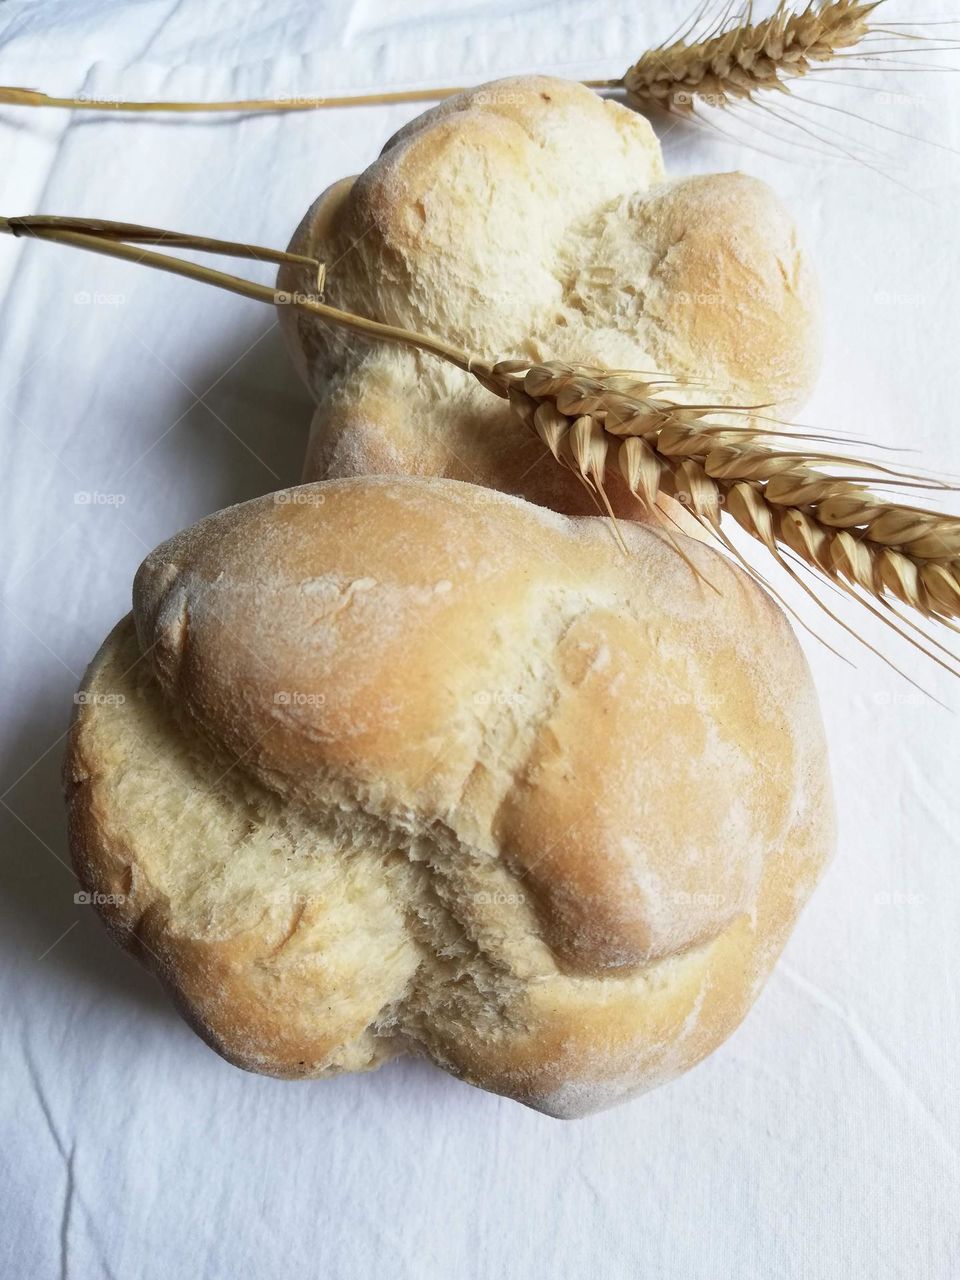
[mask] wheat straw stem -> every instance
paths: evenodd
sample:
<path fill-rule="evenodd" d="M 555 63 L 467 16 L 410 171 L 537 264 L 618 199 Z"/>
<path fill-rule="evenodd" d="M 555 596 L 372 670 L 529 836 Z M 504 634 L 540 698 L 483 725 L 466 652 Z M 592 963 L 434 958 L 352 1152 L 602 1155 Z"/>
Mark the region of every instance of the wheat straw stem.
<path fill-rule="evenodd" d="M 94 234 L 100 239 L 139 243 L 158 244 L 274 263 L 307 266 L 319 271 L 322 265 L 317 259 L 301 254 L 282 251 L 242 242 L 221 240 L 122 221 L 41 215 L 33 215 L 29 217 L 7 219 L 13 234 L 29 234 L 47 230 L 77 231 L 86 234 Z"/>
<path fill-rule="evenodd" d="M 248 99 L 205 102 L 199 101 L 143 101 L 88 97 L 54 96 L 37 90 L 10 86 L 0 88 L 0 104 L 7 105 L 96 111 L 110 113 L 228 113 L 291 112 L 354 106 L 399 104 L 438 100 L 463 91 L 461 87 L 444 87 L 335 96 L 295 96 L 273 99 Z"/>
<path fill-rule="evenodd" d="M 0 86 L 0 105 L 94 111 L 111 114 L 136 114 L 155 113 L 178 114 L 205 113 L 234 113 L 238 114 L 298 112 L 364 106 L 375 106 L 439 101 L 466 91 L 470 86 L 461 85 L 343 95 L 313 96 L 309 95 L 274 98 L 209 101 L 147 101 L 75 96 L 54 96 L 38 90 L 13 86 Z M 625 86 L 622 79 L 581 80 L 583 86 L 599 91 L 621 89 Z"/>
<path fill-rule="evenodd" d="M 492 363 L 441 339 L 340 310 L 304 294 L 289 294 L 197 264 L 119 241 L 124 227 L 135 240 L 168 241 L 227 253 L 235 243 L 181 235 L 129 224 L 41 218 L 0 218 L 0 233 L 46 239 L 180 275 L 268 304 L 287 304 L 368 338 L 388 341 L 428 353 L 471 374 L 487 389 L 508 401 L 517 419 L 535 432 L 558 462 L 572 470 L 612 516 L 604 482 L 615 468 L 648 516 L 665 523 L 655 503 L 661 493 L 680 498 L 696 518 L 762 583 L 762 577 L 741 557 L 720 526 L 725 511 L 796 579 L 786 557 L 792 552 L 805 565 L 850 594 L 941 665 L 946 665 L 871 603 L 871 598 L 890 610 L 892 598 L 949 627 L 960 617 L 960 519 L 915 507 L 887 502 L 870 492 L 859 479 L 823 473 L 815 464 L 834 462 L 871 471 L 885 481 L 891 469 L 812 449 L 802 453 L 765 444 L 757 426 L 738 427 L 710 419 L 722 406 L 677 404 L 663 396 L 666 379 L 555 363 L 536 365 L 517 360 Z M 947 490 L 954 486 L 904 475 L 900 480 Z M 239 247 L 266 259 L 276 258 L 274 252 L 243 244 Z M 665 530 L 681 556 L 694 568 L 669 529 Z M 827 608 L 806 584 L 797 579 L 822 608 Z M 724 407 L 725 415 L 751 411 Z M 921 631 L 927 643 L 942 647 Z M 301 265 L 318 266 L 307 257 Z"/>
<path fill-rule="evenodd" d="M 421 350 L 445 360 L 464 370 L 469 370 L 473 357 L 463 349 L 434 337 L 382 323 L 330 306 L 307 294 L 290 294 L 186 260 L 136 247 L 117 240 L 115 231 L 102 232 L 98 221 L 73 218 L 59 220 L 39 216 L 14 218 L 0 217 L 0 233 L 48 240 L 135 263 L 208 284 L 257 301 L 273 305 L 288 305 L 372 339 L 381 339 Z M 215 252 L 228 253 L 233 242 L 217 241 L 207 237 L 185 236 L 180 241 Z M 270 262 L 291 257 L 313 267 L 317 266 L 316 260 L 256 247 L 258 257 Z M 159 229 L 136 228 L 154 235 Z M 170 233 L 174 242 L 178 233 Z M 105 224 L 114 227 L 124 224 Z"/>

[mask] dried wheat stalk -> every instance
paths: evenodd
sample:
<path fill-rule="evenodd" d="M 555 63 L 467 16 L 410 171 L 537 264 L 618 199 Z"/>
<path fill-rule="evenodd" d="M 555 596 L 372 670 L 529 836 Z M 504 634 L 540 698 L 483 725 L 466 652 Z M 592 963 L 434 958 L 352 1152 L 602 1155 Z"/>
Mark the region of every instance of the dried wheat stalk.
<path fill-rule="evenodd" d="M 734 99 L 751 99 L 758 90 L 785 90 L 789 80 L 807 74 L 817 64 L 827 63 L 862 42 L 871 31 L 870 16 L 883 0 L 812 0 L 800 11 L 793 12 L 783 0 L 769 18 L 755 23 L 749 20 L 749 9 L 712 37 L 688 44 L 682 39 L 644 54 L 625 74 L 622 80 L 629 100 L 639 106 L 657 106 L 690 112 L 697 101 L 714 106 L 724 106 Z"/>
<path fill-rule="evenodd" d="M 751 19 L 752 2 L 714 35 L 689 44 L 682 38 L 647 52 L 619 79 L 582 81 L 588 87 L 600 90 L 624 90 L 633 104 L 691 110 L 695 100 L 723 106 L 733 99 L 750 99 L 757 90 L 784 89 L 786 82 L 860 44 L 875 28 L 868 19 L 883 0 L 812 0 L 801 10 L 794 12 L 781 0 L 773 16 L 755 23 Z M 332 96 L 292 96 L 282 98 L 200 102 L 178 101 L 134 101 L 96 97 L 56 97 L 31 88 L 0 87 L 0 104 L 37 107 L 52 107 L 122 113 L 167 112 L 282 112 L 364 105 L 436 101 L 463 91 L 464 85 Z"/>
<path fill-rule="evenodd" d="M 32 88 L 9 86 L 0 86 L 0 105 L 57 108 L 75 110 L 89 110 L 108 113 L 167 113 L 180 114 L 216 112 L 221 113 L 294 112 L 367 105 L 387 105 L 435 101 L 462 91 L 462 87 L 443 87 L 346 95 L 303 95 L 269 99 L 248 99 L 213 101 L 177 101 L 165 100 L 147 101 L 118 99 L 95 96 L 54 96 Z"/>
<path fill-rule="evenodd" d="M 612 514 L 604 483 L 615 467 L 647 517 L 666 523 L 655 502 L 661 493 L 678 499 L 756 577 L 760 577 L 732 545 L 721 524 L 726 512 L 793 577 L 792 558 L 854 597 L 941 665 L 960 675 L 925 645 L 956 657 L 895 610 L 895 601 L 956 631 L 960 612 L 960 518 L 886 500 L 868 487 L 906 485 L 920 489 L 955 490 L 952 484 L 817 448 L 815 440 L 792 431 L 776 431 L 752 416 L 758 408 L 680 404 L 663 394 L 671 385 L 668 379 L 558 363 L 536 364 L 513 360 L 492 363 L 444 340 L 339 310 L 310 295 L 281 295 L 274 289 L 188 261 L 133 246 L 145 242 L 168 242 L 230 253 L 237 245 L 101 220 L 0 217 L 0 233 L 47 239 L 189 277 L 268 304 L 290 305 L 370 339 L 398 343 L 435 356 L 471 374 L 481 385 L 509 402 L 518 420 L 536 433 L 557 462 L 572 469 Z M 277 260 L 275 252 L 241 244 L 244 255 Z M 920 632 L 924 644 L 900 628 L 898 620 Z M 319 264 L 307 258 L 302 263 L 313 271 Z"/>

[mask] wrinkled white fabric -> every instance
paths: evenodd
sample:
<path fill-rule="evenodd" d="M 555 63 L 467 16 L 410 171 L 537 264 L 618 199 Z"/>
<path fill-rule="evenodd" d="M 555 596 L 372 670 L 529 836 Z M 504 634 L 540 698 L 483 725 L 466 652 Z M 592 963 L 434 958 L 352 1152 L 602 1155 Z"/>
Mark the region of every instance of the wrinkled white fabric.
<path fill-rule="evenodd" d="M 565 1125 L 469 1088 L 422 1063 L 402 1060 L 371 1076 L 295 1085 L 247 1076 L 223 1063 L 184 1026 L 150 978 L 112 946 L 89 906 L 75 903 L 57 775 L 71 699 L 85 664 L 128 603 L 133 571 L 156 542 L 212 510 L 297 480 L 310 411 L 267 308 L 196 285 L 60 247 L 0 239 L 0 419 L 4 598 L 0 614 L 2 766 L 0 940 L 0 1275 L 153 1280 L 301 1277 L 655 1277 L 659 1280 L 822 1280 L 960 1276 L 960 1127 L 956 1083 L 960 974 L 960 869 L 956 778 L 960 721 L 892 672 L 788 587 L 805 620 L 855 662 L 854 670 L 804 635 L 828 721 L 841 824 L 839 853 L 753 1014 L 728 1044 L 685 1079 L 611 1113 Z M 670 32 L 694 0 L 655 4 L 456 0 L 282 0 L 270 5 L 194 0 L 9 0 L 0 7 L 0 82 L 102 98 L 226 98 L 469 82 L 529 69 L 596 78 L 620 73 L 627 58 Z M 953 154 L 873 131 L 826 107 L 804 106 L 806 124 L 858 156 L 833 163 L 794 144 L 821 145 L 759 110 L 738 145 L 714 130 L 659 124 L 675 173 L 741 168 L 771 181 L 794 211 L 822 274 L 826 327 L 824 375 L 803 421 L 921 450 L 921 462 L 960 472 L 957 393 L 960 162 Z M 0 109 L 0 213 L 74 213 L 119 218 L 281 246 L 313 197 L 333 179 L 363 168 L 416 105 L 285 116 L 165 118 Z M 951 75 L 833 73 L 802 95 L 958 147 L 960 100 Z M 957 685 L 851 609 L 843 612 L 955 711 Z M 956 0 L 890 0 L 890 17 L 959 18 Z M 865 137 L 890 155 L 881 161 L 861 150 Z M 589 181 L 589 155 L 571 181 Z"/>

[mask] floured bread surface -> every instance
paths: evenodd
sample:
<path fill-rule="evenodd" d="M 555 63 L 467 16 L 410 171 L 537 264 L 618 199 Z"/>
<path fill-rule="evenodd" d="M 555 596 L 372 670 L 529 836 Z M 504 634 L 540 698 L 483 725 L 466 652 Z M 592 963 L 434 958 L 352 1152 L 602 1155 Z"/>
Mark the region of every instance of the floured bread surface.
<path fill-rule="evenodd" d="M 644 117 L 577 84 L 542 76 L 497 81 L 451 98 L 406 126 L 361 176 L 334 184 L 307 212 L 290 245 L 327 263 L 326 300 L 341 308 L 441 337 L 485 358 L 555 359 L 667 375 L 683 383 L 672 393 L 678 401 L 774 407 L 767 412 L 785 414 L 805 399 L 819 363 L 818 306 L 814 279 L 789 217 L 767 186 L 738 172 L 666 180 L 656 136 Z M 569 514 L 594 514 L 593 503 L 577 480 L 551 462 L 542 444 L 517 424 L 507 407 L 460 370 L 412 351 L 355 337 L 287 306 L 280 306 L 281 323 L 291 352 L 317 403 L 304 475 L 306 480 L 380 473 L 441 475 L 498 488 Z M 285 266 L 277 284 L 287 292 L 312 290 L 308 273 Z M 637 504 L 614 477 L 610 493 L 619 515 L 638 516 Z"/>
<path fill-rule="evenodd" d="M 627 555 L 619 551 L 604 521 L 570 519 L 489 490 L 448 480 L 369 478 L 306 486 L 225 510 L 165 543 L 146 559 L 135 580 L 134 611 L 110 636 L 89 670 L 66 762 L 74 861 L 115 934 L 161 976 L 201 1035 L 236 1064 L 273 1075 L 312 1077 L 375 1066 L 396 1052 L 419 1051 L 462 1078 L 557 1116 L 578 1116 L 674 1077 L 718 1046 L 747 1012 L 831 851 L 833 823 L 822 728 L 807 669 L 784 616 L 751 581 L 709 547 L 685 539 L 684 551 L 716 590 L 708 590 L 655 527 L 626 527 Z"/>

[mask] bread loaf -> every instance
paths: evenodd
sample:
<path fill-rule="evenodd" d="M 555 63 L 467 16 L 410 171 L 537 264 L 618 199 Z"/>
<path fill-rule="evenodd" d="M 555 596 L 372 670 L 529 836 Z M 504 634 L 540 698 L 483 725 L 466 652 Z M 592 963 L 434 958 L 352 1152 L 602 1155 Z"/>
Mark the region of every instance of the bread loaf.
<path fill-rule="evenodd" d="M 400 1052 L 420 1052 L 458 1077 L 556 1116 L 580 1116 L 675 1077 L 720 1045 L 747 1013 L 831 851 L 834 829 L 823 733 L 808 670 L 783 614 L 752 581 L 707 545 L 684 539 L 684 552 L 716 590 L 708 590 L 655 526 L 625 526 L 628 555 L 618 552 L 603 521 L 572 518 L 456 480 L 370 477 L 303 486 L 220 512 L 158 547 L 137 572 L 133 609 L 93 660 L 71 730 L 66 767 L 74 864 L 117 939 L 157 973 L 195 1028 L 225 1057 L 247 1069 L 293 1079 L 371 1068 Z"/>
<path fill-rule="evenodd" d="M 308 210 L 290 246 L 327 263 L 326 301 L 373 318 L 436 335 L 487 358 L 554 359 L 669 375 L 681 384 L 669 393 L 681 402 L 771 406 L 768 413 L 786 415 L 806 398 L 819 364 L 819 321 L 816 285 L 791 221 L 767 185 L 737 172 L 667 179 L 655 134 L 644 117 L 575 83 L 544 76 L 497 81 L 447 100 L 403 128 L 362 175 L 336 183 Z M 348 335 L 309 315 L 281 305 L 280 318 L 287 344 L 317 403 L 304 473 L 306 480 L 379 473 L 440 475 L 494 487 L 570 514 L 594 514 L 594 502 L 575 478 L 553 464 L 540 441 L 520 427 L 505 406 L 462 371 L 416 352 Z M 313 289 L 307 272 L 285 266 L 277 285 L 288 294 Z M 638 516 L 638 504 L 614 478 L 610 496 L 619 515 Z"/>

